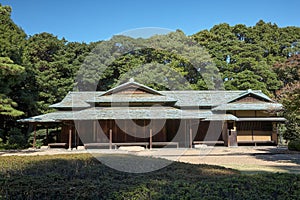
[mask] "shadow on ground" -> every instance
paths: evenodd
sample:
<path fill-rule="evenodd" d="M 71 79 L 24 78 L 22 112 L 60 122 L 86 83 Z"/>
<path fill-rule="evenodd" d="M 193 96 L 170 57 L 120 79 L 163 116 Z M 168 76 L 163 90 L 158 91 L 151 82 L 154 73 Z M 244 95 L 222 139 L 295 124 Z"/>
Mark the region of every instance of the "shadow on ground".
<path fill-rule="evenodd" d="M 300 175 L 288 174 L 272 174 L 268 173 L 264 174 L 249 175 L 241 174 L 238 171 L 216 166 L 206 165 L 197 165 L 175 162 L 162 169 L 147 173 L 137 174 L 127 173 L 111 169 L 92 157 L 88 154 L 70 154 L 66 155 L 44 156 L 36 156 L 0 157 L 0 199 L 114 199 L 221 199 L 246 199 L 250 197 L 253 199 L 294 199 L 298 197 L 300 189 Z M 146 159 L 149 161 L 157 162 L 160 160 L 148 157 L 139 157 L 131 156 L 128 158 L 138 166 L 141 159 Z M 124 155 L 115 155 L 111 158 L 115 162 L 122 162 Z"/>

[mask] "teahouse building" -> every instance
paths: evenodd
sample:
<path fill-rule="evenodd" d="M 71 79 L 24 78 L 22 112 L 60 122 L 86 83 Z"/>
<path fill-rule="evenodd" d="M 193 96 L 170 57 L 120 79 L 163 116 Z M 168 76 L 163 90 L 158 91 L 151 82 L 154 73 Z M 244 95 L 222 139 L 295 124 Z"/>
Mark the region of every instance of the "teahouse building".
<path fill-rule="evenodd" d="M 227 146 L 237 146 L 245 143 L 250 144 L 267 143 L 276 145 L 278 141 L 277 124 L 286 121 L 281 117 L 277 117 L 277 112 L 282 110 L 282 105 L 275 102 L 260 91 L 256 90 L 232 91 L 196 91 L 192 90 L 184 91 L 157 91 L 132 80 L 107 91 L 79 92 L 69 92 L 62 101 L 50 106 L 58 111 L 20 120 L 20 122 L 31 123 L 36 127 L 37 124 L 48 124 L 55 123 L 61 125 L 61 131 L 55 143 L 50 143 L 49 146 L 64 146 L 70 149 L 82 144 L 87 148 L 116 148 L 120 146 L 136 145 L 150 148 L 161 146 L 187 147 L 191 148 L 198 144 L 219 144 Z"/>

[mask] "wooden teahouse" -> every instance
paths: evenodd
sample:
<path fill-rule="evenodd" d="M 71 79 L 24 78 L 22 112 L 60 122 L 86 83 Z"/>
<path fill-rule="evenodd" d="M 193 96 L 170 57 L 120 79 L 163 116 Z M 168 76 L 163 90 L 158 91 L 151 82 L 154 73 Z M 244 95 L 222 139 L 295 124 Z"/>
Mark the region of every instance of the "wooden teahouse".
<path fill-rule="evenodd" d="M 50 106 L 58 110 L 55 112 L 19 120 L 20 122 L 31 123 L 35 126 L 39 124 L 47 124 L 56 123 L 61 126 L 61 131 L 55 143 L 50 143 L 49 146 L 64 146 L 70 149 L 84 144 L 85 148 L 108 148 L 113 149 L 122 146 L 134 145 L 152 148 L 164 146 L 177 148 L 186 147 L 191 148 L 199 144 L 234 146 L 246 143 L 251 144 L 267 143 L 276 145 L 278 141 L 277 123 L 285 122 L 285 118 L 277 117 L 277 112 L 282 110 L 282 105 L 275 102 L 260 91 L 256 90 L 232 91 L 196 91 L 192 90 L 184 91 L 157 91 L 132 80 L 107 91 L 81 92 L 69 92 L 62 101 Z"/>

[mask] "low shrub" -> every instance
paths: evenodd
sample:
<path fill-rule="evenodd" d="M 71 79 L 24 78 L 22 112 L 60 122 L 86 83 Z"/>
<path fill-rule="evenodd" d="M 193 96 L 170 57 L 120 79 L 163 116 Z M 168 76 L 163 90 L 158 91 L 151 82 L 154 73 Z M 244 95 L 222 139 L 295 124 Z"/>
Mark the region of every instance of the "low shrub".
<path fill-rule="evenodd" d="M 241 174 L 237 171 L 216 166 L 204 165 L 197 165 L 175 162 L 166 167 L 159 170 L 147 173 L 138 174 L 132 174 L 111 169 L 88 154 L 72 154 L 67 155 L 37 156 L 0 156 L 0 199 L 57 199 L 112 199 L 116 200 L 135 199 L 220 199 L 299 199 L 300 195 L 300 174 L 261 173 L 252 175 Z M 127 159 L 139 165 L 141 156 L 107 155 L 114 162 L 122 162 L 127 163 Z M 155 163 L 163 160 L 147 157 L 142 158 Z"/>
<path fill-rule="evenodd" d="M 297 140 L 293 140 L 288 143 L 288 149 L 291 150 L 300 151 L 300 139 L 295 139 Z"/>
<path fill-rule="evenodd" d="M 18 149 L 23 148 L 28 145 L 27 144 L 26 138 L 25 136 L 19 128 L 12 128 L 8 133 L 7 140 L 5 144 L 3 144 L 3 147 L 6 149 Z"/>

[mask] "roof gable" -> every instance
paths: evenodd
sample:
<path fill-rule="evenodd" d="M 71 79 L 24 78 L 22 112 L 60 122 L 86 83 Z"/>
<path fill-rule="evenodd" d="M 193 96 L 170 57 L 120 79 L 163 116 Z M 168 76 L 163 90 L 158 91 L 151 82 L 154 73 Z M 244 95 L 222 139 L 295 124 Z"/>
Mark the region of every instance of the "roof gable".
<path fill-rule="evenodd" d="M 246 103 L 247 102 L 251 103 L 256 102 L 267 102 L 271 103 L 275 102 L 263 93 L 260 91 L 254 91 L 250 89 L 249 89 L 246 91 L 241 93 L 237 96 L 227 102 L 227 103 L 242 102 Z"/>
<path fill-rule="evenodd" d="M 142 84 L 136 82 L 132 79 L 130 79 L 130 81 L 120 85 L 107 91 L 100 96 L 105 96 L 115 94 L 147 94 L 158 95 L 162 95 L 161 93 L 149 87 Z"/>

